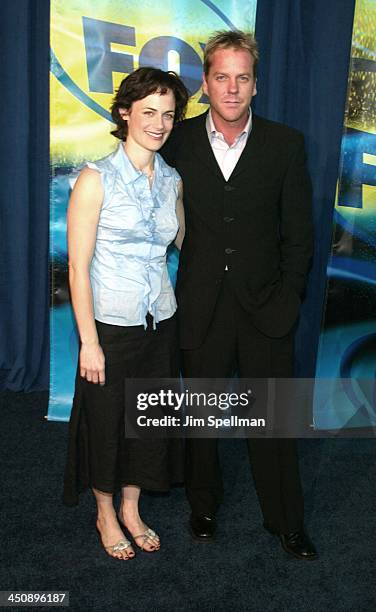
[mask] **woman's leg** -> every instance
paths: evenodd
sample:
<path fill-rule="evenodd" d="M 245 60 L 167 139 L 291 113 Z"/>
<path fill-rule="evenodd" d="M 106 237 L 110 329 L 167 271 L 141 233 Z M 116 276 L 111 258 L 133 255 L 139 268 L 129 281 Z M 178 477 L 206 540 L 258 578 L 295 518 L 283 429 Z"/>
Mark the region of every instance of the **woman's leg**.
<path fill-rule="evenodd" d="M 129 377 L 150 379 L 159 378 L 171 378 L 179 376 L 179 353 L 177 341 L 176 317 L 160 322 L 154 330 L 152 320 L 149 316 L 147 331 L 141 328 L 131 334 L 137 333 L 137 349 L 135 343 L 124 351 L 127 361 L 126 370 Z M 141 440 L 127 438 L 124 451 L 123 460 L 126 467 L 123 482 L 141 482 L 144 487 L 153 490 L 167 490 L 169 478 L 167 465 L 169 461 L 168 450 L 165 441 L 157 439 L 147 439 Z M 149 552 L 155 551 L 160 548 L 160 541 L 158 536 L 144 524 L 140 516 L 139 507 L 140 487 L 135 485 L 127 485 L 122 488 L 122 500 L 119 513 L 120 520 L 131 534 L 137 545 Z M 129 329 L 128 334 L 131 340 Z"/>
<path fill-rule="evenodd" d="M 125 560 L 135 556 L 134 549 L 130 546 L 124 547 L 120 544 L 118 547 L 119 542 L 125 542 L 124 535 L 118 522 L 113 504 L 113 494 L 105 493 L 93 488 L 93 492 L 97 503 L 97 528 L 100 534 L 103 546 L 110 556 Z"/>
<path fill-rule="evenodd" d="M 146 551 L 151 552 L 158 550 L 160 547 L 159 537 L 150 530 L 149 529 L 142 520 L 139 513 L 139 507 L 140 487 L 132 485 L 128 485 L 122 488 L 122 498 L 119 515 L 121 521 L 130 533 L 139 547 Z"/>

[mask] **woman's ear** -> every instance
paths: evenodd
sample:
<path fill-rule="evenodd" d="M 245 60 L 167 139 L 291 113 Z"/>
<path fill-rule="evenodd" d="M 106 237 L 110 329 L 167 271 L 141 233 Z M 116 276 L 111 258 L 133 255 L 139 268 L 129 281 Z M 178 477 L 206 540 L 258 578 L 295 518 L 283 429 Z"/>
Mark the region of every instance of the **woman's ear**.
<path fill-rule="evenodd" d="M 118 110 L 119 114 L 124 121 L 128 120 L 130 114 L 128 109 L 123 108 L 119 108 Z"/>

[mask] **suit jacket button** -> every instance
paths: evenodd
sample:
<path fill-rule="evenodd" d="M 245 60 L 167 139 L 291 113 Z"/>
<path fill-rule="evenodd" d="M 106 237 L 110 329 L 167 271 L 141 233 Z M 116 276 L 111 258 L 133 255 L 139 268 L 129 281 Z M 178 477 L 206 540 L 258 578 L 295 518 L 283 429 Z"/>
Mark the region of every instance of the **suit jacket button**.
<path fill-rule="evenodd" d="M 225 254 L 229 255 L 233 253 L 234 251 L 235 253 L 235 249 L 230 248 L 226 248 L 225 250 Z"/>
<path fill-rule="evenodd" d="M 226 184 L 224 188 L 226 192 L 227 191 L 232 191 L 236 188 L 230 185 L 231 184 Z"/>
<path fill-rule="evenodd" d="M 224 221 L 228 223 L 229 223 L 235 220 L 233 219 L 235 218 L 230 217 L 226 217 L 228 216 L 224 217 Z"/>

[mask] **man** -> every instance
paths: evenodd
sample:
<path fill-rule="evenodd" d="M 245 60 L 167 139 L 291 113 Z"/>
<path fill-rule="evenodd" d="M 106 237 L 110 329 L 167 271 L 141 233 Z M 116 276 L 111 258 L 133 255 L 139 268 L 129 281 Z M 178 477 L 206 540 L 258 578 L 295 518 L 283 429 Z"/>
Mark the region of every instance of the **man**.
<path fill-rule="evenodd" d="M 293 329 L 296 322 L 312 251 L 312 235 L 310 205 L 311 189 L 306 169 L 303 137 L 297 131 L 255 116 L 250 109 L 251 98 L 256 94 L 257 43 L 251 35 L 238 31 L 218 32 L 207 43 L 204 56 L 203 90 L 210 100 L 210 110 L 203 115 L 184 121 L 178 125 L 163 151 L 166 161 L 177 168 L 183 180 L 186 223 L 186 234 L 181 253 L 177 287 L 184 377 L 226 378 L 237 371 L 240 377 L 293 377 Z M 266 529 L 279 536 L 283 549 L 300 559 L 313 559 L 318 555 L 303 528 L 303 500 L 295 444 L 292 439 L 248 439 L 248 447 L 253 475 Z M 186 491 L 191 507 L 190 529 L 194 539 L 207 542 L 213 540 L 216 528 L 215 514 L 223 494 L 216 440 L 190 439 L 187 443 Z"/>

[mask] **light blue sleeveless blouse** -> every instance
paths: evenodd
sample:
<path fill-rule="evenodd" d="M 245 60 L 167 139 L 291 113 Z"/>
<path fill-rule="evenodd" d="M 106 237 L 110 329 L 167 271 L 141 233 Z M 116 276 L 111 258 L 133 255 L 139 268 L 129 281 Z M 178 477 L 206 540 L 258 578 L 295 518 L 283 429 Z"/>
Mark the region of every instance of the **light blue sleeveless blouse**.
<path fill-rule="evenodd" d="M 148 311 L 154 318 L 154 324 L 172 316 L 176 309 L 176 301 L 168 273 L 166 261 L 166 249 L 176 236 L 179 226 L 175 210 L 180 177 L 176 170 L 168 166 L 159 154 L 155 155 L 153 184 L 150 190 L 148 178 L 132 165 L 121 142 L 116 151 L 103 159 L 86 164 L 100 173 L 105 194 L 99 218 L 95 249 L 90 269 L 90 276 L 93 295 L 95 319 L 105 323 L 122 326 L 145 325 Z"/>

